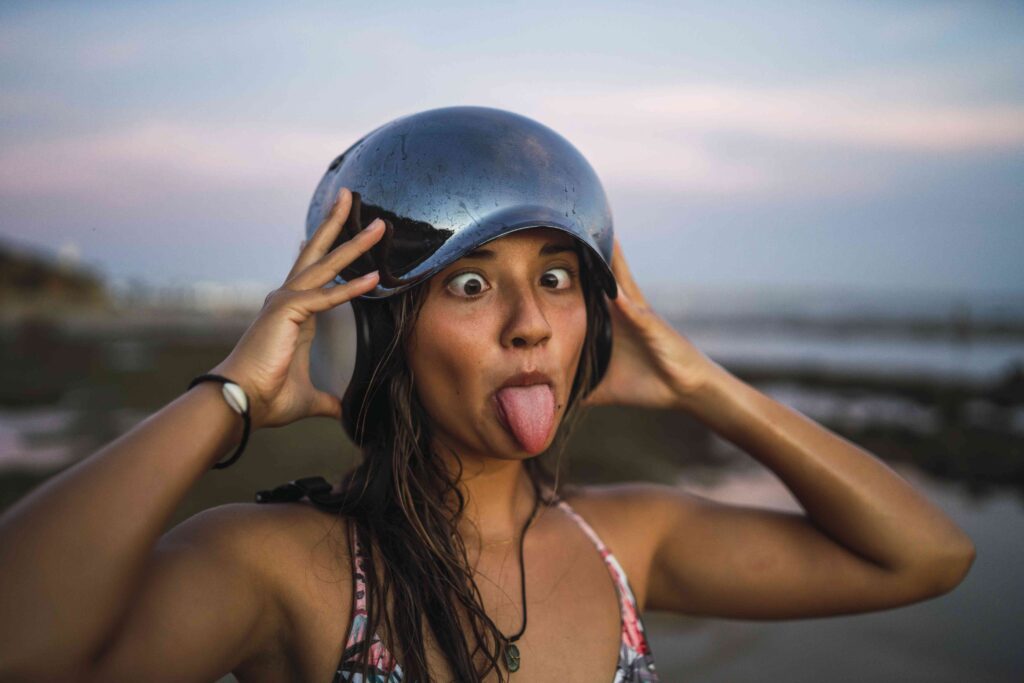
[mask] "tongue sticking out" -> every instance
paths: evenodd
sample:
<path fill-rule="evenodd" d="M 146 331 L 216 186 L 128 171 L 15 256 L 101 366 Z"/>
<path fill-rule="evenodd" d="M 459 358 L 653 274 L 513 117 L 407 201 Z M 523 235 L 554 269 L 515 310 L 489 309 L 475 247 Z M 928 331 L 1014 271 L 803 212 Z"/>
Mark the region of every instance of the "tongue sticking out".
<path fill-rule="evenodd" d="M 498 391 L 496 396 L 508 427 L 525 450 L 532 453 L 539 453 L 545 446 L 554 422 L 554 397 L 551 388 L 546 383 L 524 387 L 507 387 Z"/>

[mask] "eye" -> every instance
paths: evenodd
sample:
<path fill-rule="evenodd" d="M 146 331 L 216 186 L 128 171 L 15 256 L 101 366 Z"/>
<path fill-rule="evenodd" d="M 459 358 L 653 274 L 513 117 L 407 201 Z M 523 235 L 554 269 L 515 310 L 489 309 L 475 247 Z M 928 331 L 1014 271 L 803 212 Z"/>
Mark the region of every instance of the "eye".
<path fill-rule="evenodd" d="M 547 270 L 541 277 L 541 281 L 545 286 L 549 286 L 554 289 L 566 289 L 570 287 L 572 283 L 572 273 L 568 268 L 558 267 Z"/>
<path fill-rule="evenodd" d="M 468 272 L 457 275 L 448 282 L 447 287 L 449 291 L 458 296 L 471 297 L 479 294 L 486 290 L 486 282 L 478 273 Z"/>

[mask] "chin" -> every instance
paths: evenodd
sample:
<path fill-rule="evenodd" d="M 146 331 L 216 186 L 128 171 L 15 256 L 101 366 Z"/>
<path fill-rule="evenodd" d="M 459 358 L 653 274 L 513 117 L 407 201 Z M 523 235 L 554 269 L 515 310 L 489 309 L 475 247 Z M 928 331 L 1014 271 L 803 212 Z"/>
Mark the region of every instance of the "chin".
<path fill-rule="evenodd" d="M 492 451 L 503 459 L 510 459 L 525 460 L 542 455 L 549 449 L 554 441 L 559 429 L 560 423 L 555 423 L 552 428 L 552 433 L 539 450 L 532 451 L 523 447 L 514 436 L 502 430 L 503 439 L 507 445 L 503 448 Z"/>

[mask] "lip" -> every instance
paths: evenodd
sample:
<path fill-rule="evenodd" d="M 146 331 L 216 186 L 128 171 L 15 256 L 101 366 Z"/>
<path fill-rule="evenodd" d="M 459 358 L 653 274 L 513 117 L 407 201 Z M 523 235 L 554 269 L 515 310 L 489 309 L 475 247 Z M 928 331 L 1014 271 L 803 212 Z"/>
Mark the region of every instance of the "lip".
<path fill-rule="evenodd" d="M 546 384 L 553 387 L 553 381 L 550 376 L 545 373 L 538 371 L 532 371 L 518 373 L 507 378 L 498 388 L 498 390 L 509 387 L 518 387 L 529 386 L 539 384 Z"/>

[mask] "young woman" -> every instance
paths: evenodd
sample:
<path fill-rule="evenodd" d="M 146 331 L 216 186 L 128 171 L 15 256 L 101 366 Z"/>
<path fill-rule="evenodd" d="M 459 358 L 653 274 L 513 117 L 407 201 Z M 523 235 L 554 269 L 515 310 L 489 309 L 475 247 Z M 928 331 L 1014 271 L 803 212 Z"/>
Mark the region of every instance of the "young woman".
<path fill-rule="evenodd" d="M 751 619 L 778 619 L 870 611 L 912 603 L 945 593 L 962 581 L 975 556 L 972 542 L 951 520 L 875 457 L 739 380 L 707 357 L 650 310 L 601 216 L 603 196 L 575 169 L 576 186 L 565 183 L 565 217 L 535 201 L 543 173 L 561 173 L 577 162 L 563 141 L 496 109 L 454 108 L 398 126 L 375 132 L 396 144 L 377 152 L 437 181 L 454 168 L 471 188 L 490 178 L 487 169 L 523 169 L 486 200 L 507 203 L 509 187 L 519 183 L 529 220 L 514 221 L 510 210 L 490 224 L 477 205 L 467 205 L 464 233 L 367 200 L 376 185 L 409 197 L 414 182 L 383 184 L 373 169 L 386 167 L 360 140 L 349 160 L 366 151 L 361 193 L 339 184 L 353 168 L 343 157 L 333 164 L 310 209 L 311 234 L 282 286 L 274 291 L 230 355 L 211 371 L 241 387 L 253 430 L 282 426 L 313 415 L 342 419 L 365 458 L 332 492 L 302 480 L 264 496 L 310 500 L 278 505 L 233 504 L 205 511 L 161 536 L 166 521 L 194 483 L 242 440 L 243 424 L 216 382 L 201 382 L 111 444 L 39 487 L 0 519 L 0 681 L 211 681 L 231 671 L 242 681 L 652 681 L 658 678 L 639 615 L 645 609 Z M 540 463 L 584 403 L 642 406 L 688 412 L 778 474 L 805 509 L 800 515 L 715 503 L 669 486 L 636 483 L 567 489 Z M 350 301 L 357 305 L 360 357 L 344 401 L 313 386 L 308 368 L 316 314 Z M 493 166 L 433 163 L 456 140 Z M 569 206 L 591 218 L 572 224 Z M 431 137 L 441 123 L 463 128 Z M 360 211 L 381 216 L 366 226 Z"/>

